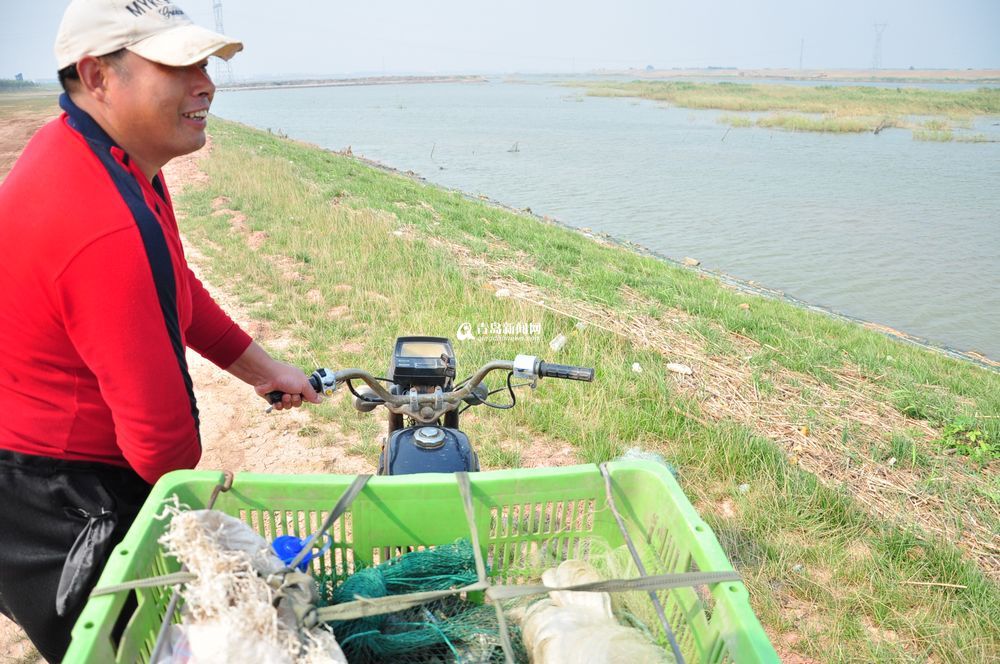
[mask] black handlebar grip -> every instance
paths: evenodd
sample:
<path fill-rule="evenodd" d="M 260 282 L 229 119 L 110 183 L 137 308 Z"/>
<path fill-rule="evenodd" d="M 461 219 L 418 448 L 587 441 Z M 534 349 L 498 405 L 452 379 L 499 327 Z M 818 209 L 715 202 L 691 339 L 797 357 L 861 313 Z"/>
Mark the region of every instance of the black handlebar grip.
<path fill-rule="evenodd" d="M 538 372 L 540 376 L 545 377 L 575 380 L 589 382 L 593 381 L 596 372 L 593 368 L 559 364 L 544 362 L 540 362 Z"/>
<path fill-rule="evenodd" d="M 266 394 L 266 398 L 270 404 L 274 405 L 281 401 L 285 393 L 281 391 L 272 391 Z M 323 388 L 320 378 L 315 373 L 308 377 L 308 380 L 310 384 L 316 392 L 321 393 Z"/>

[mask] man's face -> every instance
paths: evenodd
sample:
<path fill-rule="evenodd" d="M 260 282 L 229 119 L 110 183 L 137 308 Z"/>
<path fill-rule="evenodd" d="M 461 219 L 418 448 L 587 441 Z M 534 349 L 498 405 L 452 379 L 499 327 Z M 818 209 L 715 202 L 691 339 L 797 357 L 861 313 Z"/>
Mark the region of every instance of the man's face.
<path fill-rule="evenodd" d="M 206 142 L 205 130 L 208 110 L 214 95 L 215 87 L 207 73 L 207 61 L 185 67 L 172 67 L 153 62 L 127 51 L 122 58 L 111 66 L 106 111 L 112 137 L 136 160 L 144 171 L 151 169 L 153 173 L 174 157 L 190 153 L 202 147 Z"/>

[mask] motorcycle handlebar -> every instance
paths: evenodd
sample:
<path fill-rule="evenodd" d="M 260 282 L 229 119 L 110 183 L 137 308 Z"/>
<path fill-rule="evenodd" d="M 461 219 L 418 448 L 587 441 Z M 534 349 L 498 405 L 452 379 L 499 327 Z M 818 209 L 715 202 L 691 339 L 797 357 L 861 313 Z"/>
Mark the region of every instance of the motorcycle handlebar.
<path fill-rule="evenodd" d="M 514 371 L 520 377 L 556 378 L 591 382 L 596 374 L 593 368 L 544 362 L 529 356 L 520 356 L 514 361 L 493 361 L 481 367 L 460 389 L 445 393 L 439 389 L 431 393 L 410 393 L 398 395 L 392 394 L 365 370 L 351 368 L 333 372 L 328 369 L 317 369 L 309 378 L 310 384 L 319 393 L 332 394 L 338 384 L 354 379 L 364 381 L 380 399 L 394 412 L 404 412 L 419 419 L 427 419 L 438 416 L 455 407 L 474 391 L 491 371 L 498 370 Z M 280 402 L 284 394 L 278 390 L 267 394 L 268 401 L 272 404 Z M 425 407 L 430 409 L 424 416 L 418 415 Z"/>
<path fill-rule="evenodd" d="M 309 383 L 316 392 L 321 394 L 325 392 L 325 388 L 324 383 L 331 374 L 327 369 L 318 369 L 308 377 Z M 276 404 L 282 400 L 284 392 L 280 391 L 272 391 L 266 394 L 267 401 L 272 405 Z M 332 382 L 331 384 L 326 387 L 332 387 Z"/>
<path fill-rule="evenodd" d="M 593 381 L 595 374 L 594 368 L 578 366 L 549 363 L 543 361 L 538 364 L 538 376 L 545 377 L 575 380 L 587 382 Z"/>

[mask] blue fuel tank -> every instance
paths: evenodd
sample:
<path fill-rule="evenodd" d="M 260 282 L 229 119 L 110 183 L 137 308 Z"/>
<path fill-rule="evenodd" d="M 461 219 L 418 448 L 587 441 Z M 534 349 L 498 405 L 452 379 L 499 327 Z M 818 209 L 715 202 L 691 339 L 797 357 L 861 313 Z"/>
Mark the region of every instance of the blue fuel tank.
<path fill-rule="evenodd" d="M 457 429 L 434 426 L 419 426 L 397 430 L 391 434 L 385 447 L 380 455 L 378 474 L 383 475 L 400 475 L 420 473 L 450 473 L 464 471 L 474 472 L 479 470 L 478 457 L 472 448 L 466 435 Z"/>

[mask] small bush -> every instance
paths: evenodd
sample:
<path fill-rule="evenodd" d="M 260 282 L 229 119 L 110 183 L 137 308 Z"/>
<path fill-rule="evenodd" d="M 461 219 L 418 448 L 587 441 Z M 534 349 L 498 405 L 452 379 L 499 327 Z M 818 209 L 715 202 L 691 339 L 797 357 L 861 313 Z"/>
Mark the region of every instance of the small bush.
<path fill-rule="evenodd" d="M 879 124 L 871 118 L 867 117 L 826 115 L 822 117 L 816 117 L 794 114 L 777 114 L 760 118 L 757 122 L 758 126 L 772 128 L 778 128 L 793 131 L 827 132 L 838 133 L 857 133 L 871 131 Z"/>
<path fill-rule="evenodd" d="M 949 142 L 953 140 L 954 136 L 951 130 L 943 131 L 917 130 L 913 132 L 913 140 L 932 142 Z"/>
<path fill-rule="evenodd" d="M 975 417 L 959 416 L 952 421 L 943 429 L 942 436 L 939 442 L 946 449 L 953 449 L 959 454 L 969 457 L 975 461 L 982 463 L 1000 459 L 1000 443 L 990 438 L 979 425 Z"/>
<path fill-rule="evenodd" d="M 728 114 L 720 115 L 717 121 L 723 124 L 727 124 L 733 127 L 751 127 L 754 123 L 751 118 L 744 115 Z"/>
<path fill-rule="evenodd" d="M 936 132 L 950 131 L 950 127 L 947 121 L 935 118 L 924 122 L 922 126 L 929 131 L 938 131 Z"/>

